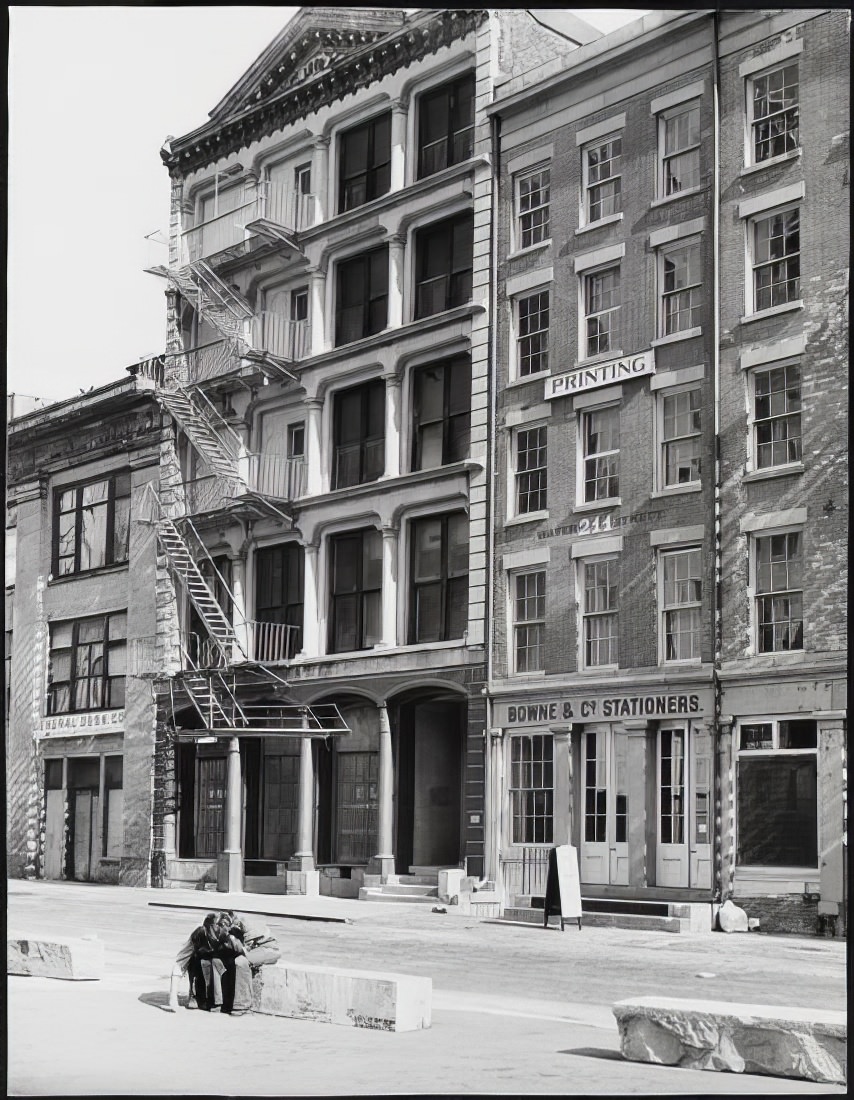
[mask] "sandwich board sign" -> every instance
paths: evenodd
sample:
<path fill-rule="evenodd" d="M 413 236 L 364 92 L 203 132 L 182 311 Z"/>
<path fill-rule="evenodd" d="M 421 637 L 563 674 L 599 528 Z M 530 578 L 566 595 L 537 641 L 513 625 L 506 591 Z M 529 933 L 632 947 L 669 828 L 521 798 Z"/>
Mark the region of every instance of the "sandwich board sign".
<path fill-rule="evenodd" d="M 576 920 L 580 931 L 582 912 L 579 873 L 579 866 L 576 847 L 569 845 L 558 845 L 550 850 L 548 860 L 548 870 L 544 909 L 544 927 L 548 927 L 549 917 L 554 914 L 559 916 L 561 932 L 564 930 L 564 921 Z"/>

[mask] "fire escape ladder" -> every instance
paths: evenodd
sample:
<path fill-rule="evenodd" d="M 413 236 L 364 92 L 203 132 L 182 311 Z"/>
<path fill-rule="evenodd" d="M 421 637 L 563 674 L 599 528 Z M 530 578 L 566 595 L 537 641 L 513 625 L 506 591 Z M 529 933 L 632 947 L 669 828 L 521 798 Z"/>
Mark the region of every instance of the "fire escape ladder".
<path fill-rule="evenodd" d="M 220 278 L 205 261 L 197 260 L 183 267 L 170 270 L 169 275 L 170 279 L 200 316 L 204 317 L 227 339 L 242 340 L 244 322 L 253 316 L 253 311 L 243 297 Z"/>
<path fill-rule="evenodd" d="M 215 473 L 234 479 L 240 479 L 238 461 L 241 453 L 242 441 L 235 431 L 222 417 L 201 390 L 188 391 L 180 386 L 173 389 L 160 388 L 155 393 L 160 402 L 180 425 L 194 446 Z"/>

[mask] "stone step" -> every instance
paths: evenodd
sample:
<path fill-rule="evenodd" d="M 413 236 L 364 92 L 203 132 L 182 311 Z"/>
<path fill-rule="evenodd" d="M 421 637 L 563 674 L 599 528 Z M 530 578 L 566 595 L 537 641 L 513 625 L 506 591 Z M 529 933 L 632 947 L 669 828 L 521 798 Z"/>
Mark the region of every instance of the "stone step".
<path fill-rule="evenodd" d="M 398 894 L 410 896 L 422 895 L 428 897 L 438 897 L 438 887 L 435 885 L 420 883 L 399 882 L 381 884 L 380 889 L 383 893 L 390 894 Z"/>
<path fill-rule="evenodd" d="M 445 870 L 457 869 L 455 865 L 440 865 L 434 866 L 414 865 L 409 867 L 409 873 L 413 875 L 424 876 L 431 876 L 434 881 L 438 881 L 438 871 Z"/>
<path fill-rule="evenodd" d="M 685 902 L 672 900 L 586 897 L 582 899 L 582 910 L 586 921 L 595 914 L 607 917 L 621 915 L 632 917 L 678 918 L 682 923 L 682 931 L 713 932 L 715 921 L 715 913 L 711 902 Z M 532 909 L 541 916 L 544 904 L 543 895 L 513 895 L 509 900 L 511 909 Z"/>
<path fill-rule="evenodd" d="M 438 900 L 437 896 L 426 896 L 422 894 L 390 893 L 384 893 L 382 887 L 362 887 L 359 891 L 359 900 L 364 900 L 378 902 L 428 904 L 432 905 L 437 904 Z"/>
<path fill-rule="evenodd" d="M 397 876 L 399 883 L 407 885 L 415 885 L 438 886 L 438 875 L 427 875 L 401 874 Z"/>
<path fill-rule="evenodd" d="M 667 916 L 656 916 L 620 913 L 591 913 L 583 910 L 582 927 L 612 927 L 635 930 L 658 931 L 677 933 L 688 929 L 687 922 L 677 917 Z M 543 925 L 543 909 L 519 908 L 505 908 L 501 920 L 519 924 Z M 550 923 L 557 924 L 557 916 L 551 916 Z"/>

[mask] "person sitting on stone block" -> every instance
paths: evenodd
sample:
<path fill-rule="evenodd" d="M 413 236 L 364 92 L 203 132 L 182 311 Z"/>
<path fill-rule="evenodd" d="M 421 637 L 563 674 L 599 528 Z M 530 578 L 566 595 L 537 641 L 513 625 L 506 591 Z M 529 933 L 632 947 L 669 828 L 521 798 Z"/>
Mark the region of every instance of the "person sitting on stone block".
<path fill-rule="evenodd" d="M 177 954 L 171 975 L 168 1011 L 176 1011 L 178 1006 L 178 989 L 180 980 L 185 973 L 189 975 L 190 987 L 187 1007 L 219 1012 L 222 1005 L 222 994 L 220 977 L 224 969 L 237 953 L 238 948 L 225 941 L 224 914 L 218 911 L 207 914 L 202 924 L 195 928 Z"/>
<path fill-rule="evenodd" d="M 282 956 L 279 947 L 268 926 L 257 917 L 225 911 L 219 926 L 219 939 L 225 949 L 216 955 L 213 965 L 221 973 L 222 1011 L 239 1017 L 251 1011 L 252 999 L 252 976 L 264 965 L 274 964 Z"/>

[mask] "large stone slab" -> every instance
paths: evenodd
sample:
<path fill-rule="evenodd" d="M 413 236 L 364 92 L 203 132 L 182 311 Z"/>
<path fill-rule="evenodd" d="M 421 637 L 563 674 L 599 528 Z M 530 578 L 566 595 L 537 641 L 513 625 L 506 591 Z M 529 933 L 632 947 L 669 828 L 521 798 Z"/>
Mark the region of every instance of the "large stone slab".
<path fill-rule="evenodd" d="M 621 1038 L 621 1050 L 625 1059 L 701 1069 L 763 1074 L 799 1078 L 826 1083 L 846 1083 L 847 1066 L 847 1018 L 844 1012 L 661 997 L 652 996 L 619 1002 L 613 1006 Z"/>
<path fill-rule="evenodd" d="M 7 974 L 77 980 L 97 980 L 101 978 L 104 968 L 104 943 L 96 938 L 30 937 L 10 934 L 7 938 Z"/>
<path fill-rule="evenodd" d="M 389 973 L 371 972 L 320 966 L 308 966 L 280 960 L 274 965 L 262 966 L 253 981 L 253 1009 L 260 1013 L 389 1031 L 409 1031 L 429 1028 L 431 1024 L 432 980 L 428 978 Z"/>

